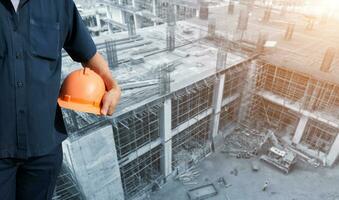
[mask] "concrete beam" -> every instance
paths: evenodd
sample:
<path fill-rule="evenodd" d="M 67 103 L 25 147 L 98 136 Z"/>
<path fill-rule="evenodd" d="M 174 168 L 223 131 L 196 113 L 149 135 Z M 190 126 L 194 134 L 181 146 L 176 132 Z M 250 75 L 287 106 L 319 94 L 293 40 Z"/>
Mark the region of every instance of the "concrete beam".
<path fill-rule="evenodd" d="M 159 139 L 157 139 L 143 146 L 135 151 L 131 153 L 127 156 L 125 156 L 123 160 L 120 164 L 121 168 L 122 167 L 133 161 L 137 158 L 143 155 L 153 149 L 161 145 L 161 140 Z"/>
<path fill-rule="evenodd" d="M 184 123 L 172 130 L 172 137 L 173 137 L 182 131 L 198 122 L 202 119 L 211 114 L 212 114 L 213 111 L 212 108 L 210 108 L 194 117 Z"/>
<path fill-rule="evenodd" d="M 242 94 L 239 93 L 235 94 L 231 96 L 227 97 L 224 99 L 223 99 L 221 107 L 223 107 L 231 103 L 240 97 L 241 95 Z"/>
<path fill-rule="evenodd" d="M 271 102 L 284 107 L 308 117 L 319 121 L 324 123 L 330 126 L 337 128 L 339 128 L 339 120 L 334 118 L 330 116 L 326 116 L 325 114 L 321 114 L 314 112 L 312 112 L 302 109 L 300 105 L 298 105 L 295 103 L 283 98 L 268 91 L 261 91 L 256 94 Z"/>
<path fill-rule="evenodd" d="M 307 116 L 301 116 L 301 119 L 300 117 L 299 122 L 293 137 L 292 142 L 295 144 L 299 144 L 301 141 L 303 134 L 305 131 L 306 126 L 309 119 Z"/>

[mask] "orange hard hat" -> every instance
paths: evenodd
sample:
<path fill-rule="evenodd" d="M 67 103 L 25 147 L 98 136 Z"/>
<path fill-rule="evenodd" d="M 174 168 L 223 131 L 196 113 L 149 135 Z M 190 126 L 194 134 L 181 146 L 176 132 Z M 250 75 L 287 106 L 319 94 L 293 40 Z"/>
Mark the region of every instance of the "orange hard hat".
<path fill-rule="evenodd" d="M 88 68 L 84 68 L 79 70 L 74 71 L 70 74 L 67 77 L 62 84 L 61 89 L 58 100 L 58 103 L 60 107 L 77 111 L 91 113 L 99 115 L 100 114 L 101 104 L 102 99 L 106 91 L 104 82 L 100 76 L 93 71 Z"/>

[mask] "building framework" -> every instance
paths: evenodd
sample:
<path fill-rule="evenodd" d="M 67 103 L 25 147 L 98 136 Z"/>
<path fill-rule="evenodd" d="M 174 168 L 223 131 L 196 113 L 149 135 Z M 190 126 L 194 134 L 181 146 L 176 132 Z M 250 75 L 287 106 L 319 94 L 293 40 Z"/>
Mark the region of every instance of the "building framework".
<path fill-rule="evenodd" d="M 338 99 L 339 95 L 338 90 L 338 84 L 323 80 L 316 79 L 312 76 L 283 67 L 276 66 L 272 64 L 265 63 L 265 61 L 258 61 L 256 64 L 256 72 L 254 76 L 255 86 L 248 98 L 251 104 L 244 122 L 257 129 L 263 128 L 274 130 L 277 135 L 287 136 L 287 142 L 291 142 L 307 153 L 320 159 L 328 165 L 332 165 L 336 160 L 339 151 L 337 146 L 339 129 L 338 122 L 338 112 L 332 112 L 338 110 Z"/>
<path fill-rule="evenodd" d="M 156 40 L 148 41 L 134 32 L 145 26 L 162 24 L 168 19 L 169 1 L 155 0 L 138 1 L 134 0 L 101 1 L 107 7 L 107 13 L 111 13 L 117 9 L 121 11 L 117 17 L 121 24 L 129 24 L 129 39 L 118 41 L 116 50 L 110 48 L 108 52 L 125 50 L 120 43 L 136 43 L 142 41 L 141 48 L 134 51 L 138 54 L 137 58 L 118 58 L 109 54 L 116 71 L 122 68 L 132 71 L 146 65 L 149 71 L 141 76 L 155 77 L 160 72 L 158 83 L 159 88 L 155 87 L 130 92 L 130 98 L 122 98 L 122 103 L 128 105 L 111 118 L 100 117 L 63 110 L 64 117 L 70 137 L 67 147 L 70 153 L 66 155 L 77 183 L 82 186 L 79 190 L 90 189 L 93 195 L 105 195 L 109 199 L 115 199 L 111 192 L 113 187 L 120 184 L 124 199 L 138 199 L 150 191 L 158 189 L 172 175 L 185 171 L 214 151 L 222 139 L 235 128 L 241 129 L 258 134 L 270 131 L 282 141 L 315 158 L 322 161 L 324 165 L 333 166 L 339 154 L 339 82 L 333 82 L 296 70 L 289 66 L 282 66 L 265 57 L 264 53 L 267 35 L 259 34 L 258 42 L 248 41 L 246 30 L 252 25 L 247 10 L 245 14 L 245 23 L 237 34 L 241 34 L 241 38 L 228 39 L 226 34 L 216 31 L 217 23 L 210 17 L 209 29 L 196 26 L 181 30 L 172 25 L 172 32 L 166 36 L 152 36 L 165 43 L 164 48 L 158 43 L 148 47 Z M 195 5 L 174 0 L 177 19 L 194 16 L 197 12 Z M 102 171 L 108 172 L 104 175 L 114 174 L 109 183 L 102 177 L 91 176 L 99 189 L 97 190 L 83 179 L 84 174 L 103 174 Z M 82 154 L 87 150 L 79 147 L 80 141 L 88 137 L 87 145 L 99 146 L 95 155 Z M 265 20 L 259 23 L 270 24 L 272 8 L 264 8 Z M 202 10 L 203 18 L 209 18 L 208 5 Z M 238 61 L 232 62 L 232 54 L 243 54 Z M 93 139 L 102 135 L 106 136 L 99 142 Z M 228 15 L 234 15 L 234 4 L 229 4 L 233 7 Z M 80 156 L 72 161 L 72 153 Z M 295 56 L 290 60 L 304 61 Z M 83 169 L 78 163 L 84 164 L 89 169 Z M 153 60 L 160 60 L 166 56 L 162 64 Z M 108 168 L 102 168 L 108 163 L 114 163 Z M 166 45 L 169 39 L 174 45 Z M 204 64 L 202 60 L 214 60 Z M 195 38 L 195 33 L 199 32 L 199 37 Z M 87 159 L 94 162 L 95 168 Z M 186 42 L 179 44 L 179 39 Z M 101 158 L 104 153 L 109 156 Z M 194 74 L 194 69 L 200 73 Z M 183 82 L 177 82 L 182 77 Z M 101 49 L 105 48 L 102 42 Z M 200 62 L 193 63 L 196 59 Z M 157 44 L 160 48 L 154 48 Z"/>

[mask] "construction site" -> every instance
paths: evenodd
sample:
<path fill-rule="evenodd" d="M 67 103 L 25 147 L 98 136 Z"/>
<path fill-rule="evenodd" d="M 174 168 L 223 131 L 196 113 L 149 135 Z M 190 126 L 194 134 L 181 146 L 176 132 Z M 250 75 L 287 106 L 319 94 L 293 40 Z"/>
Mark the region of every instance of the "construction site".
<path fill-rule="evenodd" d="M 113 75 L 122 89 L 122 99 L 112 117 L 104 117 L 63 109 L 63 115 L 69 138 L 63 143 L 64 163 L 58 180 L 53 200 L 87 199 L 94 200 L 236 200 L 339 200 L 339 194 L 339 135 L 339 17 L 339 2 L 332 0 L 175 0 L 81 0 L 75 1 L 84 20 L 92 35 L 98 50 L 107 60 Z M 82 67 L 63 52 L 63 79 L 71 72 Z"/>

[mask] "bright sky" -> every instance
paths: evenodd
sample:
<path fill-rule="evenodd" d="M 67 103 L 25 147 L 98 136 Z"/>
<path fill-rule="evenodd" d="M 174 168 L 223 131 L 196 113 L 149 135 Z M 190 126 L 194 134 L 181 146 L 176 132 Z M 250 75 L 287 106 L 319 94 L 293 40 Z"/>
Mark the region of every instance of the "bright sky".
<path fill-rule="evenodd" d="M 339 0 L 309 0 L 307 4 L 304 9 L 306 13 L 312 14 L 321 15 L 325 13 L 331 14 L 335 14 L 337 13 L 335 12 L 339 10 Z"/>

